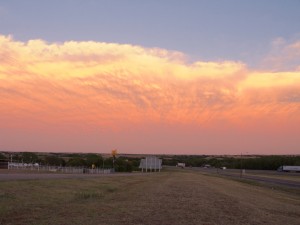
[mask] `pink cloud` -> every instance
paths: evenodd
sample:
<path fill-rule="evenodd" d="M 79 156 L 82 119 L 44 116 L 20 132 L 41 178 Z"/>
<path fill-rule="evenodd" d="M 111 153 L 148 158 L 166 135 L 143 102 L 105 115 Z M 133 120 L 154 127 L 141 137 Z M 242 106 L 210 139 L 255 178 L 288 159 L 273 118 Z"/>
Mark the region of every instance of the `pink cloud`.
<path fill-rule="evenodd" d="M 286 71 L 295 70 L 299 71 L 300 65 L 300 41 L 298 40 L 293 42 L 289 42 L 285 40 L 282 38 L 276 38 L 272 43 L 270 52 L 266 55 L 262 62 L 261 68 L 271 69 L 274 71 Z"/>
<path fill-rule="evenodd" d="M 230 61 L 218 62 L 202 62 L 188 63 L 182 53 L 169 51 L 162 49 L 151 49 L 137 46 L 92 42 L 47 43 L 41 40 L 32 40 L 26 43 L 15 41 L 10 37 L 0 36 L 0 133 L 6 140 L 1 140 L 5 148 L 17 149 L 27 145 L 28 150 L 48 149 L 64 149 L 81 151 L 95 151 L 100 146 L 107 148 L 121 146 L 125 151 L 132 152 L 155 151 L 162 152 L 171 147 L 177 153 L 186 151 L 190 153 L 226 152 L 231 153 L 241 148 L 245 148 L 245 144 L 234 141 L 237 136 L 239 140 L 261 140 L 260 136 L 256 134 L 257 129 L 263 128 L 261 133 L 267 138 L 260 148 L 269 151 L 274 150 L 274 144 L 266 143 L 276 136 L 280 143 L 276 152 L 281 151 L 283 146 L 295 146 L 300 141 L 285 142 L 299 131 L 300 119 L 300 78 L 299 71 L 273 72 L 250 71 L 243 63 Z M 273 133 L 274 129 L 281 129 L 285 132 Z M 295 44 L 288 47 L 295 49 L 299 45 Z M 22 140 L 17 146 L 13 140 Z M 253 144 L 253 148 L 259 148 L 259 144 Z M 55 139 L 58 144 L 49 144 Z M 298 150 L 291 147 L 291 152 Z M 35 141 L 35 137 L 43 141 Z M 214 139 L 220 140 L 219 145 Z M 82 146 L 89 146 L 87 150 Z M 184 150 L 185 145 L 188 149 Z"/>

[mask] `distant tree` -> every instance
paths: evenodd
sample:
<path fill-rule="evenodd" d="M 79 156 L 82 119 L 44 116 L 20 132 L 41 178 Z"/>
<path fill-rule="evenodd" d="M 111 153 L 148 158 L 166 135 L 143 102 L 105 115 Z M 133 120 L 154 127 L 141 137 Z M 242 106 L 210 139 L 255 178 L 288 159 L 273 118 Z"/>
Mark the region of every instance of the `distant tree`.
<path fill-rule="evenodd" d="M 119 157 L 121 158 L 117 158 L 115 164 L 115 170 L 118 172 L 132 172 L 133 169 L 132 162 L 127 159 L 128 158 Z"/>
<path fill-rule="evenodd" d="M 130 160 L 130 161 L 132 165 L 132 170 L 134 171 L 138 171 L 139 170 L 140 160 L 142 159 L 138 158 L 133 158 L 131 159 Z"/>
<path fill-rule="evenodd" d="M 0 159 L 3 160 L 7 159 L 3 153 L 0 153 Z"/>
<path fill-rule="evenodd" d="M 86 161 L 82 158 L 78 157 L 76 157 L 69 159 L 69 161 L 67 162 L 67 166 L 80 167 L 86 166 L 87 165 Z"/>
<path fill-rule="evenodd" d="M 12 156 L 12 161 L 15 162 L 22 162 L 21 155 L 20 153 L 13 153 Z M 11 156 L 9 156 L 9 160 L 11 160 Z"/>
<path fill-rule="evenodd" d="M 111 156 L 110 158 L 106 158 L 104 161 L 105 168 L 112 168 L 113 166 L 113 159 Z"/>
<path fill-rule="evenodd" d="M 37 154 L 36 154 L 32 152 L 23 152 L 21 155 L 21 160 L 25 163 L 33 163 L 38 162 L 38 158 Z"/>
<path fill-rule="evenodd" d="M 92 167 L 92 165 L 95 165 L 97 167 L 101 167 L 103 163 L 103 159 L 100 155 L 96 154 L 88 154 L 86 157 L 86 163 L 88 167 Z"/>
<path fill-rule="evenodd" d="M 44 163 L 48 165 L 59 166 L 65 166 L 66 163 L 64 159 L 57 156 L 48 155 L 50 156 L 46 156 L 44 160 Z"/>
<path fill-rule="evenodd" d="M 190 157 L 190 158 L 186 160 L 186 166 L 200 167 L 201 166 L 205 164 L 206 164 L 206 160 L 204 158 L 200 157 Z"/>
<path fill-rule="evenodd" d="M 293 161 L 293 165 L 298 166 L 300 166 L 300 156 L 295 156 Z"/>

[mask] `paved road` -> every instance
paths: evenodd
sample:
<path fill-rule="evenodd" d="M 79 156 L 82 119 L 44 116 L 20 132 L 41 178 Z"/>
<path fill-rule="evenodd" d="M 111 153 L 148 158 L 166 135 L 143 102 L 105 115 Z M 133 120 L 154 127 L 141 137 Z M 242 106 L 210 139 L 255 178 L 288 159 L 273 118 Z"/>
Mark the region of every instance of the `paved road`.
<path fill-rule="evenodd" d="M 187 168 L 189 169 L 197 171 L 204 173 L 215 174 L 222 176 L 230 177 L 236 179 L 250 180 L 257 181 L 257 182 L 270 184 L 283 186 L 300 189 L 300 179 L 300 174 L 298 173 L 285 173 L 274 171 L 265 171 L 259 170 L 261 171 L 253 170 L 246 170 L 246 174 L 242 174 L 242 177 L 240 171 L 241 170 L 235 170 L 231 169 L 227 170 L 223 170 L 214 168 Z M 287 177 L 293 177 L 293 180 L 284 179 Z M 267 176 L 269 177 L 263 177 L 263 175 Z"/>

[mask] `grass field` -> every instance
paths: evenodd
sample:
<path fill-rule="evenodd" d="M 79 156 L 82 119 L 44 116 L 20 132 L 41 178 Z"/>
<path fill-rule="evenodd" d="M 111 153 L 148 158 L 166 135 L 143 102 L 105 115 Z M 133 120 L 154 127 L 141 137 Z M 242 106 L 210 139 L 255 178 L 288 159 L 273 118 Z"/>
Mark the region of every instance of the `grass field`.
<path fill-rule="evenodd" d="M 105 177 L 82 179 L 63 179 L 41 180 L 11 181 L 0 181 L 0 225 L 12 224 L 17 225 L 35 224 L 39 225 L 48 224 L 143 224 L 231 224 L 299 224 L 300 218 L 300 195 L 296 192 L 290 192 L 282 190 L 275 190 L 268 187 L 254 185 L 220 177 L 205 175 L 195 171 L 177 170 L 171 170 L 144 176 Z"/>

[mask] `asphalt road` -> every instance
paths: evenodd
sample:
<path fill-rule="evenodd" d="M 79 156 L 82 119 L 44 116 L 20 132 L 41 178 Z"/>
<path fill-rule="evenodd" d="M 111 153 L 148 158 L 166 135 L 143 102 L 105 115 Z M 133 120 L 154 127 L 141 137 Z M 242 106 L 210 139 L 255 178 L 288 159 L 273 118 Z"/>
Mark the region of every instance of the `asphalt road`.
<path fill-rule="evenodd" d="M 244 171 L 246 172 L 241 174 L 241 170 L 234 169 L 236 170 L 231 169 L 225 170 L 213 168 L 186 168 L 188 169 L 205 173 L 211 174 L 215 174 L 236 179 L 249 180 L 255 181 L 261 183 L 283 186 L 300 189 L 300 173 L 289 173 L 273 171 L 253 170 L 246 170 Z M 290 179 L 285 179 L 288 178 Z"/>

